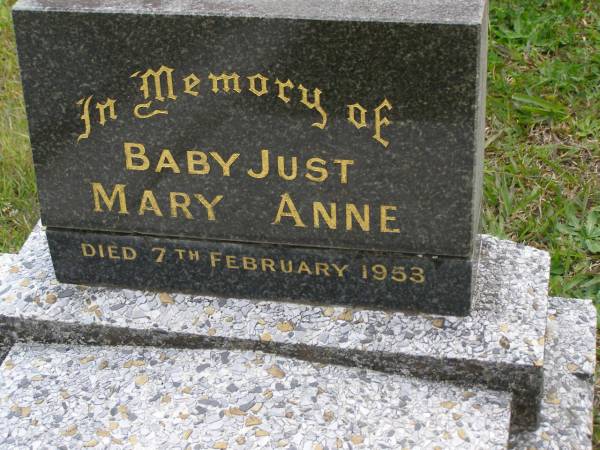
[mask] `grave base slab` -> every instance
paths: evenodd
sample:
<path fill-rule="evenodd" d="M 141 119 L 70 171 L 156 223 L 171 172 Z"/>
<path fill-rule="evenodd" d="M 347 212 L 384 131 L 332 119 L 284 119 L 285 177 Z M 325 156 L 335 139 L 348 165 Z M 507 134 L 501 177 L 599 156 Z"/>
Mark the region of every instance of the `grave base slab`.
<path fill-rule="evenodd" d="M 34 231 L 16 259 L 0 275 L 0 332 L 18 341 L 34 340 L 43 342 L 211 348 L 263 351 L 310 361 L 360 367 L 437 381 L 452 381 L 515 392 L 512 418 L 516 427 L 534 426 L 542 392 L 549 258 L 546 252 L 485 236 L 481 237 L 481 263 L 472 312 L 466 317 L 439 316 L 336 307 L 322 307 L 295 303 L 216 298 L 169 293 L 159 293 L 61 284 L 55 278 L 44 233 L 39 228 Z"/>
<path fill-rule="evenodd" d="M 0 445 L 14 448 L 37 445 L 79 447 L 126 445 L 136 443 L 145 448 L 182 448 L 194 444 L 201 448 L 282 448 L 293 449 L 336 448 L 410 448 L 503 449 L 507 444 L 510 410 L 510 394 L 480 389 L 471 389 L 360 369 L 313 363 L 263 353 L 220 350 L 186 350 L 128 347 L 110 347 L 16 344 L 0 370 L 0 398 L 9 400 L 0 401 Z"/>
<path fill-rule="evenodd" d="M 0 445 L 18 448 L 37 444 L 74 447 L 90 446 L 105 447 L 135 443 L 147 446 L 185 446 L 193 442 L 204 448 L 263 448 L 400 448 L 507 448 L 526 449 L 591 449 L 591 439 L 595 354 L 595 309 L 590 301 L 552 298 L 549 304 L 544 391 L 539 424 L 536 430 L 508 433 L 511 395 L 503 392 L 429 381 L 355 368 L 308 362 L 260 352 L 213 349 L 190 350 L 138 347 L 110 347 L 34 344 L 16 344 L 0 369 Z"/>

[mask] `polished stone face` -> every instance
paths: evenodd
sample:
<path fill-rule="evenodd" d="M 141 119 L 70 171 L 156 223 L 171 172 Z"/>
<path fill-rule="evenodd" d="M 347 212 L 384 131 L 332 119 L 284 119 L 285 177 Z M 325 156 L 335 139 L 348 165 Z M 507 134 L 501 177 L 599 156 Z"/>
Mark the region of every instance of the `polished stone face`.
<path fill-rule="evenodd" d="M 454 256 L 470 256 L 479 207 L 481 160 L 481 76 L 482 23 L 472 22 L 476 17 L 469 8 L 460 22 L 461 3 L 453 7 L 457 23 L 408 23 L 400 21 L 332 20 L 301 19 L 245 17 L 161 14 L 155 7 L 135 13 L 93 11 L 102 7 L 95 3 L 70 6 L 54 1 L 25 2 L 14 12 L 44 223 L 50 227 L 100 230 L 235 241 L 362 249 Z M 117 185 L 124 184 L 122 198 L 110 210 L 98 192 L 101 188 L 109 200 Z M 41 7 L 54 5 L 59 10 L 41 11 Z M 94 203 L 94 185 L 100 206 Z M 219 80 L 222 73 L 234 78 Z"/>
<path fill-rule="evenodd" d="M 352 2 L 321 7 L 311 0 L 303 7 L 291 1 L 247 0 L 235 2 L 152 2 L 24 0 L 15 7 L 14 16 L 44 225 L 52 229 L 103 232 L 247 244 L 272 244 L 270 256 L 285 257 L 296 248 L 322 248 L 329 265 L 345 250 L 388 252 L 387 258 L 416 258 L 408 255 L 438 255 L 450 265 L 470 264 L 478 221 L 481 188 L 486 15 L 484 0 L 430 0 L 417 7 L 410 1 Z M 468 276 L 452 280 L 470 291 L 470 268 Z"/>

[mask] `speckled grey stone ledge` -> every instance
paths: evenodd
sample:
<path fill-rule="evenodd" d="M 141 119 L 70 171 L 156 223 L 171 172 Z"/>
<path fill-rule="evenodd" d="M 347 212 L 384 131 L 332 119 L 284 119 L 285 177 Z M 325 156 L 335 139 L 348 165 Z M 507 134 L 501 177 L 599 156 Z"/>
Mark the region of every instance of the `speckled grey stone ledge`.
<path fill-rule="evenodd" d="M 237 299 L 221 299 L 184 295 L 62 285 L 55 280 L 44 234 L 36 228 L 0 286 L 0 330 L 16 339 L 69 343 L 84 343 L 190 347 L 212 347 L 267 351 L 314 361 L 357 366 L 438 380 L 459 381 L 468 384 L 480 383 L 492 389 L 513 390 L 516 394 L 513 409 L 514 420 L 532 425 L 542 390 L 543 347 L 546 319 L 549 258 L 547 253 L 528 247 L 486 236 L 482 237 L 482 262 L 472 312 L 468 317 L 440 317 L 392 312 L 318 307 L 298 304 Z"/>
<path fill-rule="evenodd" d="M 546 335 L 545 378 L 544 394 L 540 412 L 540 424 L 537 430 L 511 435 L 510 447 L 518 449 L 545 449 L 562 450 L 567 449 L 580 450 L 592 448 L 592 421 L 595 365 L 596 361 L 596 310 L 591 301 L 571 299 L 551 298 L 549 304 L 549 317 Z"/>
<path fill-rule="evenodd" d="M 481 389 L 467 389 L 448 384 L 423 381 L 361 369 L 314 363 L 257 352 L 214 350 L 183 350 L 131 347 L 100 347 L 29 344 L 16 344 L 0 369 L 0 447 L 13 449 L 45 447 L 83 448 L 131 447 L 136 443 L 142 448 L 246 449 L 251 448 L 324 449 L 344 448 L 387 449 L 413 448 L 501 449 L 506 447 L 508 436 L 510 394 Z"/>
<path fill-rule="evenodd" d="M 9 350 L 12 344 L 12 342 L 8 337 L 3 335 L 0 332 L 0 363 L 3 361 Z M 12 262 L 16 256 L 15 254 L 0 253 L 0 273 L 7 273 L 2 271 L 2 267 L 8 268 L 12 266 Z"/>

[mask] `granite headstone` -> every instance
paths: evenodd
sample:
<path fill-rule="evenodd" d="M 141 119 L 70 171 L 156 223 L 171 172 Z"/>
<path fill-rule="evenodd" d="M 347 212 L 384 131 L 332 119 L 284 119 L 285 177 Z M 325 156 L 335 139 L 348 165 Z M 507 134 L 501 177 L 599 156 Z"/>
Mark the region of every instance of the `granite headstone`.
<path fill-rule="evenodd" d="M 57 278 L 61 282 L 186 291 L 223 296 L 297 300 L 465 315 L 469 310 L 477 264 L 477 235 L 482 176 L 487 20 L 486 0 L 354 0 L 340 1 L 246 0 L 228 1 L 20 0 L 13 12 L 42 212 Z"/>

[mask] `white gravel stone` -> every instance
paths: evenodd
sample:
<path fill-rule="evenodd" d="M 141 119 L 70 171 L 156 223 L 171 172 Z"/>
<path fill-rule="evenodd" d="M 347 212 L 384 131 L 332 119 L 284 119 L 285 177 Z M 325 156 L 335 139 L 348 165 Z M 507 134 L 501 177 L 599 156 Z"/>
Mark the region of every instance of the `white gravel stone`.
<path fill-rule="evenodd" d="M 284 447 L 314 449 L 319 443 L 323 448 L 414 449 L 448 448 L 467 449 L 501 449 L 506 447 L 510 414 L 510 394 L 482 389 L 469 389 L 449 384 L 419 380 L 362 369 L 312 363 L 258 352 L 52 345 L 38 344 L 16 344 L 0 369 L 0 447 L 13 449 L 28 448 L 35 442 L 43 442 L 45 447 L 79 448 L 96 440 L 95 448 L 106 448 L 135 439 L 142 448 L 212 448 L 216 442 L 226 442 L 229 448 L 277 448 L 277 443 L 285 437 L 289 442 Z M 240 406 L 250 395 L 264 406 L 257 412 L 243 412 Z M 242 375 L 230 369 L 238 363 L 247 369 Z M 239 387 L 238 391 L 230 392 L 231 383 Z M 173 383 L 175 376 L 184 382 Z M 196 368 L 201 365 L 205 368 L 199 373 Z M 228 362 L 223 362 L 224 351 Z M 242 436 L 243 444 L 236 442 Z"/>
<path fill-rule="evenodd" d="M 592 448 L 592 419 L 594 392 L 594 381 L 596 358 L 596 309 L 591 301 L 574 299 L 550 298 L 549 305 L 549 317 L 546 335 L 545 383 L 540 412 L 540 423 L 536 430 L 512 434 L 510 441 L 510 448 L 520 449 L 583 450 Z"/>

